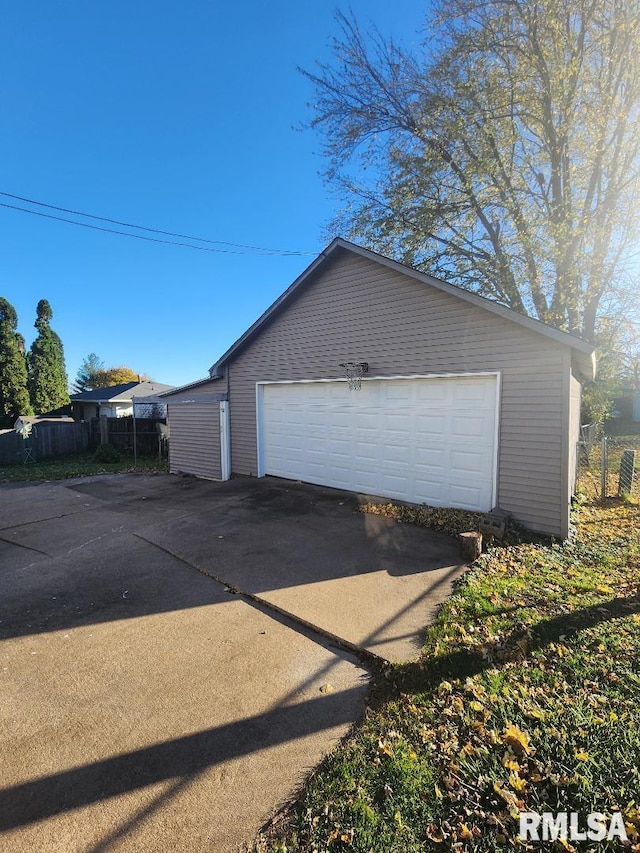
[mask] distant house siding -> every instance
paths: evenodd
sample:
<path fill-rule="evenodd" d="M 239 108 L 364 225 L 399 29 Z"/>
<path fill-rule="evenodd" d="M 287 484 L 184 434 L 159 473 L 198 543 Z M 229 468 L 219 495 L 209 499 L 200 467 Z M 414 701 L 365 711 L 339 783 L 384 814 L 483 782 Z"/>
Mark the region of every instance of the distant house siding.
<path fill-rule="evenodd" d="M 133 404 L 121 403 L 112 406 L 113 416 L 117 418 L 126 417 L 131 417 L 133 414 Z"/>
<path fill-rule="evenodd" d="M 564 394 L 567 386 L 568 347 L 376 263 L 350 253 L 338 253 L 262 330 L 248 346 L 237 353 L 227 366 L 231 422 L 232 472 L 249 475 L 257 475 L 256 408 L 256 381 L 334 378 L 343 375 L 338 363 L 348 360 L 368 361 L 371 376 L 501 371 L 501 397 L 499 431 L 498 504 L 529 527 L 557 535 L 567 535 L 564 521 L 568 499 L 566 452 L 567 443 Z"/>
<path fill-rule="evenodd" d="M 200 477 L 217 480 L 222 478 L 220 434 L 220 402 L 173 402 L 169 398 L 168 402 L 169 438 L 169 465 L 171 473 L 193 474 Z"/>
<path fill-rule="evenodd" d="M 83 420 L 90 420 L 98 416 L 99 405 L 95 403 L 73 403 L 72 406 L 74 413 L 78 411 L 78 419 Z"/>

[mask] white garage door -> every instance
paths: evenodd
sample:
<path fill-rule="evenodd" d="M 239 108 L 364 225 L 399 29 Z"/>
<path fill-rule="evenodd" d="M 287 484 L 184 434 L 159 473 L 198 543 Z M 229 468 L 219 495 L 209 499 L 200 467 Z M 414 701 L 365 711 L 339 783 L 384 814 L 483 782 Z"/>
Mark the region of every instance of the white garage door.
<path fill-rule="evenodd" d="M 349 391 L 347 382 L 268 383 L 259 387 L 261 473 L 411 502 L 488 511 L 494 504 L 494 476 L 496 445 L 497 377 L 487 375 L 451 378 L 364 380 L 360 391 Z"/>

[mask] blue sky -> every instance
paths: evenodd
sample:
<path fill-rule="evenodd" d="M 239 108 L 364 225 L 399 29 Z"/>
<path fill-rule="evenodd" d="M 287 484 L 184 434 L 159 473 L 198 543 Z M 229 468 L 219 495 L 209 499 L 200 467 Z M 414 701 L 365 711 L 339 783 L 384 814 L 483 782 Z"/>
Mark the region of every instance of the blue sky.
<path fill-rule="evenodd" d="M 329 58 L 336 7 L 348 12 L 349 5 L 278 0 L 270 2 L 221 3 L 112 0 L 110 4 L 2 2 L 0 34 L 0 191 L 56 205 L 164 230 L 251 245 L 296 250 L 310 254 L 292 257 L 203 252 L 105 234 L 0 207 L 0 291 L 18 311 L 20 330 L 30 344 L 37 300 L 47 298 L 55 311 L 52 324 L 64 342 L 69 377 L 72 381 L 83 358 L 93 350 L 109 365 L 125 363 L 163 383 L 181 384 L 197 379 L 311 261 L 324 245 L 323 230 L 339 205 L 320 177 L 323 166 L 320 141 L 312 132 L 295 129 L 310 118 L 311 85 L 295 70 Z M 362 25 L 369 21 L 406 44 L 419 41 L 425 5 L 407 0 L 352 0 L 350 5 Z M 0 196 L 2 203 L 22 204 Z"/>

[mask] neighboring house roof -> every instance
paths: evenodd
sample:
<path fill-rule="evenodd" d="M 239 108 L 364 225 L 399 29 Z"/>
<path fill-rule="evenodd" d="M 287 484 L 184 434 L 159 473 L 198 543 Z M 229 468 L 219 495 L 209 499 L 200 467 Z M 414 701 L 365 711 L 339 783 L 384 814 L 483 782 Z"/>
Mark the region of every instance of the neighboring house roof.
<path fill-rule="evenodd" d="M 57 424 L 64 423 L 75 423 L 74 419 L 69 416 L 38 416 L 40 415 L 29 416 L 21 415 L 16 421 L 14 425 L 14 429 L 27 423 L 34 425 L 49 423 L 53 423 Z"/>
<path fill-rule="evenodd" d="M 70 396 L 71 401 L 78 402 L 107 402 L 134 387 L 140 383 L 131 382 L 105 388 L 94 389 L 71 395 Z"/>
<path fill-rule="evenodd" d="M 131 403 L 133 396 L 139 397 L 152 396 L 171 390 L 174 386 L 151 381 L 147 382 L 131 382 L 70 395 L 71 402 L 115 403 L 120 402 Z"/>
<path fill-rule="evenodd" d="M 594 378 L 596 369 L 595 348 L 587 342 L 476 294 L 419 271 L 340 238 L 336 238 L 332 242 L 267 310 L 221 357 L 209 370 L 210 379 L 217 378 L 222 375 L 222 368 L 233 356 L 253 339 L 271 319 L 281 311 L 301 287 L 338 252 L 345 251 L 358 255 L 429 285 L 439 290 L 504 318 L 571 348 L 575 355 L 580 372 L 587 378 Z"/>

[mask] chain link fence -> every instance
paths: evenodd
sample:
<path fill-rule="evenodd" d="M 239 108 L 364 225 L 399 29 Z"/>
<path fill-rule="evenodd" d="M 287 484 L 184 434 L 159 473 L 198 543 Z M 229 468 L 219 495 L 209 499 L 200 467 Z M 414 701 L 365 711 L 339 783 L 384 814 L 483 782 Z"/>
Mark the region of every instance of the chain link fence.
<path fill-rule="evenodd" d="M 617 435 L 603 435 L 596 425 L 586 425 L 581 428 L 581 436 L 577 451 L 577 491 L 599 499 L 618 497 L 640 501 L 640 476 L 638 472 L 640 465 L 640 435 L 621 436 Z"/>

